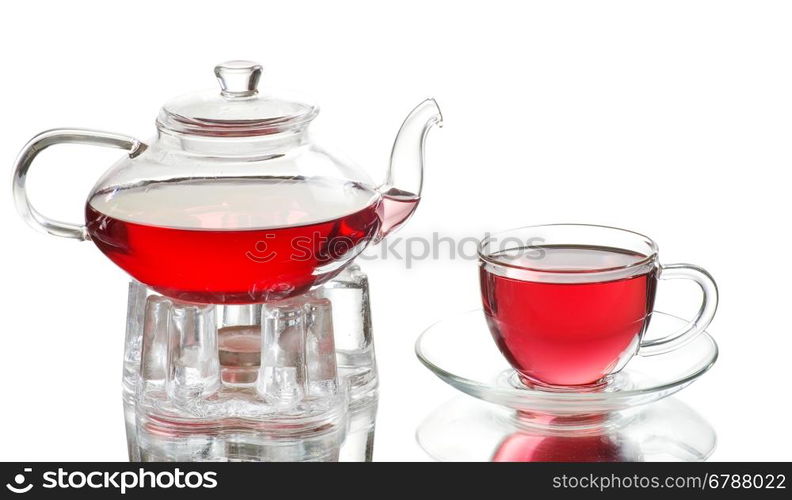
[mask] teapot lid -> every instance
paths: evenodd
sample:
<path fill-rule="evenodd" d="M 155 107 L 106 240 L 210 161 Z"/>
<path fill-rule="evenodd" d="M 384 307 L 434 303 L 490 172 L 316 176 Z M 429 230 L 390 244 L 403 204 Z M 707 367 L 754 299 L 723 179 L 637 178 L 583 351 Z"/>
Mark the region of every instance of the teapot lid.
<path fill-rule="evenodd" d="M 162 129 L 185 134 L 224 137 L 241 137 L 271 134 L 307 125 L 320 111 L 317 106 L 260 92 L 257 87 L 262 73 L 262 68 L 259 64 L 249 61 L 228 61 L 215 67 L 215 74 L 220 84 L 220 91 L 206 91 L 189 94 L 175 98 L 164 105 L 157 119 L 157 126 Z"/>

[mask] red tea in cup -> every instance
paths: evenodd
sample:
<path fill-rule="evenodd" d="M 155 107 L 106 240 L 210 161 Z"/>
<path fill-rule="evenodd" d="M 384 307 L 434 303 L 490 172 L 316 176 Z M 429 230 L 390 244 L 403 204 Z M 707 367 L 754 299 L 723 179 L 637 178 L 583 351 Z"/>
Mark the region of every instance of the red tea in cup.
<path fill-rule="evenodd" d="M 482 296 L 486 318 L 492 334 L 501 351 L 515 368 L 529 380 L 552 385 L 583 385 L 595 382 L 614 370 L 623 356 L 636 353 L 641 336 L 648 325 L 656 288 L 656 270 L 651 268 L 640 274 L 615 280 L 578 283 L 559 283 L 522 280 L 498 275 L 482 267 L 480 273 Z M 609 262 L 627 265 L 645 259 L 645 255 L 620 253 L 612 249 L 589 247 L 545 247 L 544 265 L 574 266 L 582 268 L 594 263 Z"/>
<path fill-rule="evenodd" d="M 660 266 L 657 260 L 657 245 L 649 239 L 634 232 L 607 227 L 563 224 L 523 228 L 485 239 L 480 246 L 480 279 L 483 307 L 490 331 L 499 349 L 526 384 L 559 388 L 596 386 L 605 382 L 607 376 L 620 370 L 640 349 L 642 354 L 658 354 L 675 348 L 702 331 L 714 314 L 717 295 L 714 282 L 705 271 L 690 265 Z M 700 315 L 683 331 L 658 340 L 643 341 L 651 317 L 657 284 L 660 278 L 687 278 L 697 282 L 706 294 Z"/>

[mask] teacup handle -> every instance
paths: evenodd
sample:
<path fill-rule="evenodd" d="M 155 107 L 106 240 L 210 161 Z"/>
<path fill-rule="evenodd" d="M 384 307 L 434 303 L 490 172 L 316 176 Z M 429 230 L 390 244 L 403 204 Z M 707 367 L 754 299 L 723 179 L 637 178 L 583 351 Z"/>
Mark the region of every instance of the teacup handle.
<path fill-rule="evenodd" d="M 697 266 L 688 264 L 672 264 L 660 266 L 658 279 L 684 279 L 693 281 L 699 285 L 703 293 L 703 298 L 701 306 L 695 319 L 679 330 L 662 338 L 643 341 L 640 346 L 638 354 L 644 356 L 651 356 L 666 353 L 681 347 L 694 339 L 708 327 L 716 312 L 718 301 L 718 290 L 715 281 L 707 271 Z"/>
<path fill-rule="evenodd" d="M 41 133 L 30 140 L 19 154 L 16 161 L 13 182 L 13 193 L 17 209 L 24 220 L 33 227 L 53 235 L 83 240 L 88 239 L 86 228 L 83 224 L 73 224 L 48 218 L 36 210 L 29 201 L 26 190 L 26 180 L 28 171 L 33 161 L 40 152 L 55 144 L 66 143 L 93 145 L 128 150 L 130 157 L 135 157 L 146 149 L 146 145 L 135 138 L 119 134 L 83 129 L 53 129 Z"/>

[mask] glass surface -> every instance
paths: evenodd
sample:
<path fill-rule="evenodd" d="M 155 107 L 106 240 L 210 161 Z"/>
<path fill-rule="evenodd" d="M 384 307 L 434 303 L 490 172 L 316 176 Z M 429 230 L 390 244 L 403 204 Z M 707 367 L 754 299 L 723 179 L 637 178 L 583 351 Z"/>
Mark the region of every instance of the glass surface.
<path fill-rule="evenodd" d="M 623 410 L 656 401 L 677 392 L 697 379 L 715 363 L 718 353 L 717 344 L 706 331 L 684 346 L 657 356 L 637 356 L 620 372 L 609 377 L 603 386 L 584 391 L 577 390 L 561 391 L 525 386 L 491 340 L 483 311 L 476 310 L 455 315 L 428 328 L 419 338 L 416 344 L 417 357 L 436 375 L 451 386 L 474 397 L 513 409 L 528 412 L 577 417 Z M 655 310 L 645 338 L 651 339 L 686 324 L 685 320 Z M 569 426 L 577 426 L 579 422 L 569 421 Z"/>

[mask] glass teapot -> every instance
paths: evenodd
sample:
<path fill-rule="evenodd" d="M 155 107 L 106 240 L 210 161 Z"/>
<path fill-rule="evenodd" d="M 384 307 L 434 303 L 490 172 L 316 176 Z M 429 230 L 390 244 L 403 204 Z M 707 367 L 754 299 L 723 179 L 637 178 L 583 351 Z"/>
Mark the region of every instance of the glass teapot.
<path fill-rule="evenodd" d="M 408 220 L 420 201 L 425 141 L 429 130 L 443 121 L 435 100 L 429 98 L 414 108 L 402 125 L 394 142 L 386 182 L 378 188 L 361 172 L 327 153 L 309 139 L 308 126 L 318 112 L 317 106 L 258 91 L 262 67 L 249 61 L 230 61 L 214 68 L 222 90 L 188 94 L 166 103 L 157 119 L 157 136 L 148 144 L 126 135 L 78 129 L 54 129 L 38 135 L 25 146 L 17 159 L 13 189 L 18 211 L 30 225 L 57 236 L 93 241 L 105 255 L 137 280 L 170 297 L 192 302 L 225 304 L 262 302 L 295 296 L 332 278 L 371 242 L 376 242 Z M 64 223 L 44 216 L 30 204 L 25 187 L 28 169 L 39 152 L 58 143 L 80 143 L 128 150 L 128 154 L 101 177 L 86 200 L 85 224 Z"/>

